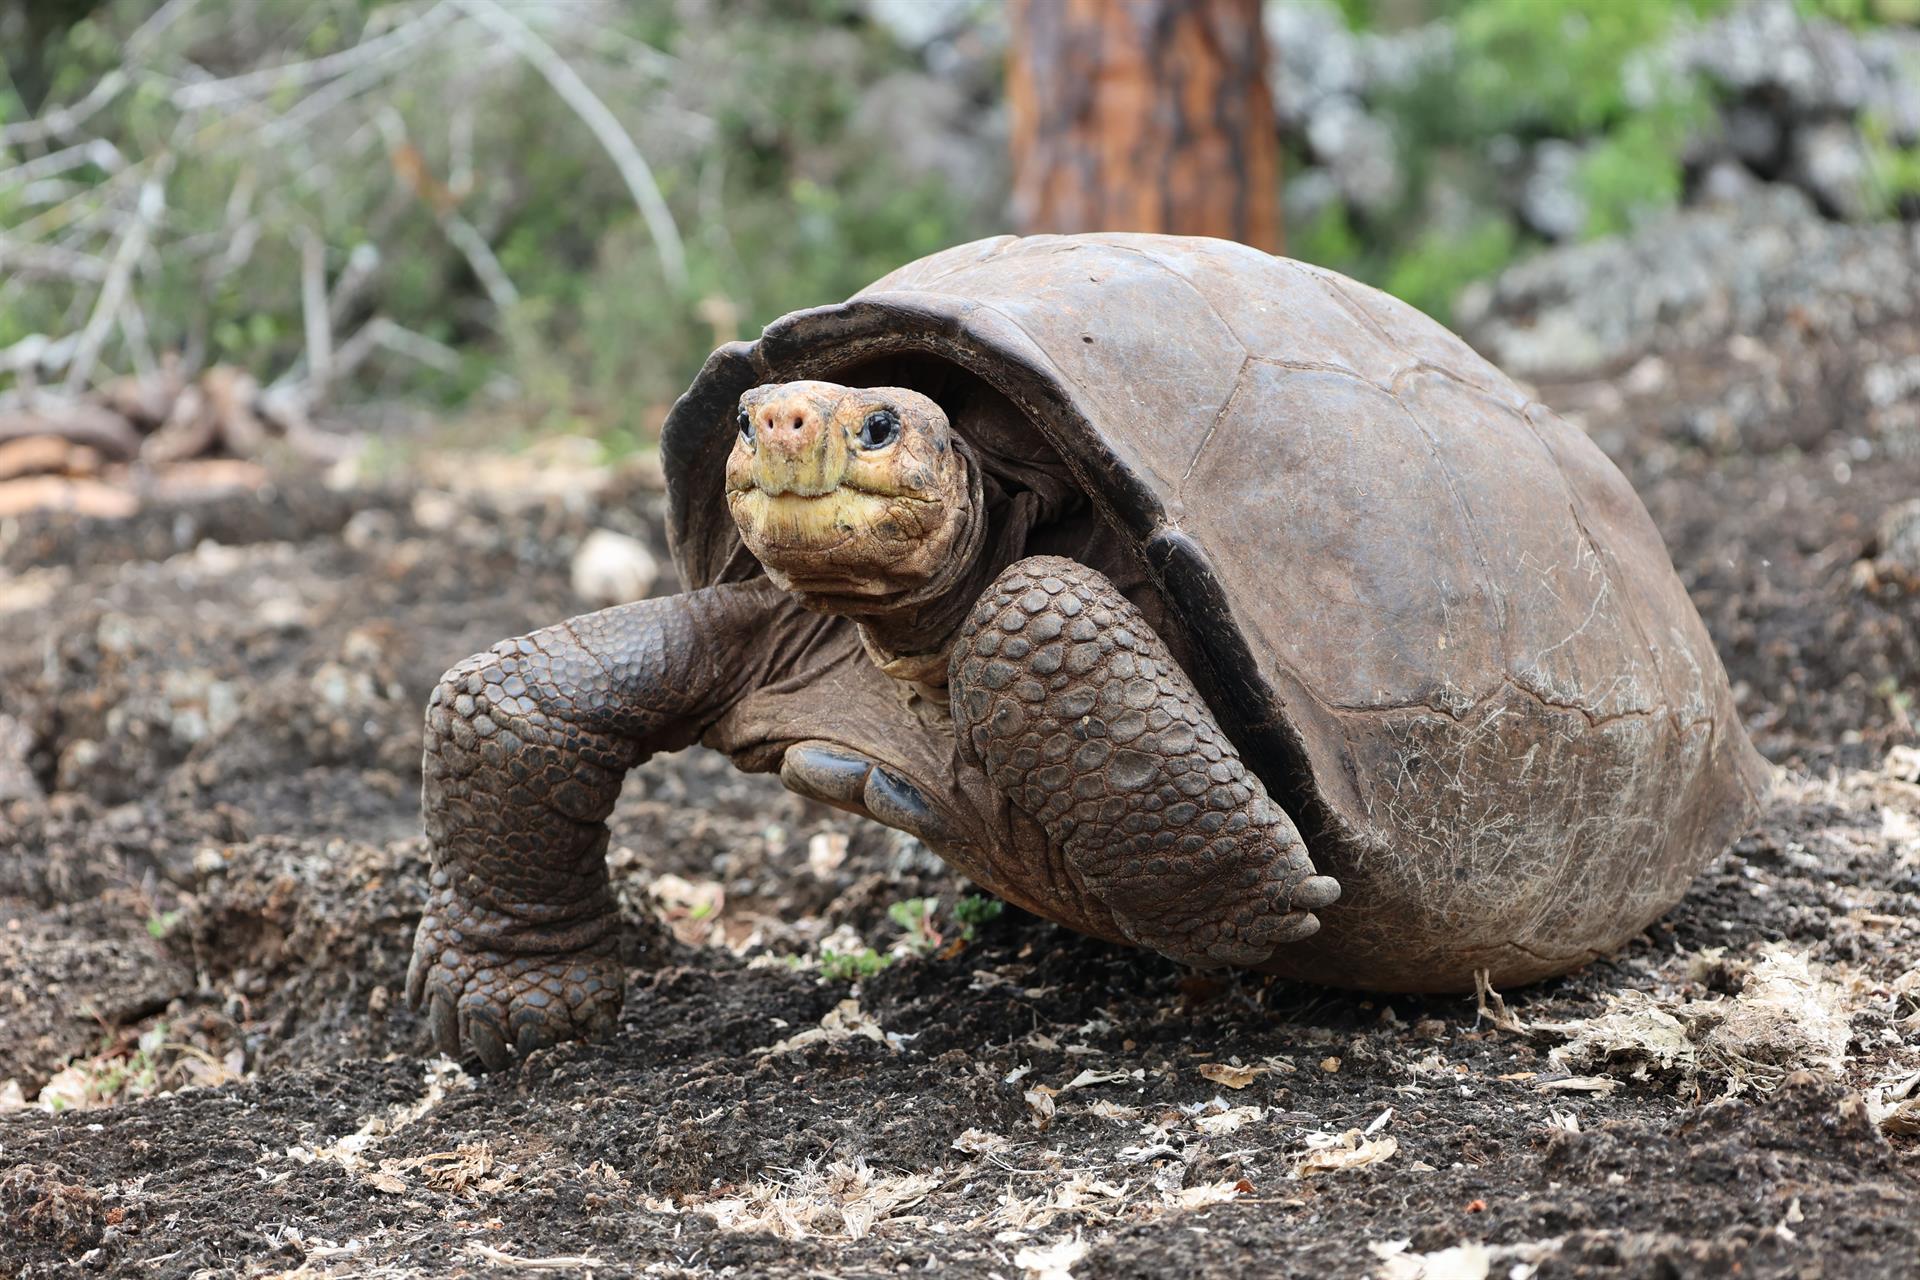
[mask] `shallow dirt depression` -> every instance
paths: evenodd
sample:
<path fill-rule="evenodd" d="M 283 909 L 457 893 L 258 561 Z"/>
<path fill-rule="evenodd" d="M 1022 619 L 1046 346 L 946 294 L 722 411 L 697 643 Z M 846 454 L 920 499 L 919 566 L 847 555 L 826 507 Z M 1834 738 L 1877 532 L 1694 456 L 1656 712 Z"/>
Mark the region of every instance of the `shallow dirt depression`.
<path fill-rule="evenodd" d="M 1920 1251 L 1920 758 L 1901 691 L 1916 685 L 1920 595 L 1875 559 L 1873 513 L 1920 490 L 1920 457 L 1837 470 L 1841 438 L 1720 457 L 1633 435 L 1631 396 L 1593 425 L 1646 497 L 1727 660 L 1756 740 L 1780 768 L 1772 806 L 1675 912 L 1617 956 L 1561 981 L 1480 999 L 1379 999 L 1181 968 L 986 907 L 913 842 L 805 803 L 700 751 L 656 761 L 634 775 L 613 826 L 632 986 L 618 1036 L 604 1045 L 560 1047 L 493 1077 L 420 1056 L 427 1037 L 398 997 L 424 887 L 417 804 L 420 709 L 439 671 L 468 652 L 591 606 L 568 586 L 571 557 L 595 528 L 633 535 L 664 559 L 661 494 L 644 470 L 569 469 L 556 457 L 432 466 L 404 485 L 335 493 L 303 482 L 146 510 L 122 522 L 16 519 L 0 543 L 0 1275 L 269 1276 L 494 1274 L 1103 1277 L 1910 1276 Z"/>

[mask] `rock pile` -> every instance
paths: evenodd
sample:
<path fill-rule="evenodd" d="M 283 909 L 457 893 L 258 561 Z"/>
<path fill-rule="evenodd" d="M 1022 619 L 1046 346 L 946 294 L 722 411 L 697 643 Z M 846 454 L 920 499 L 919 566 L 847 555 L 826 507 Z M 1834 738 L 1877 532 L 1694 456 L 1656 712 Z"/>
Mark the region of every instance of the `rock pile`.
<path fill-rule="evenodd" d="M 1747 0 L 1709 22 L 1683 29 L 1629 63 L 1623 88 L 1629 103 L 1646 104 L 1663 84 L 1693 81 L 1705 88 L 1715 110 L 1689 139 L 1682 157 L 1691 193 L 1723 197 L 1762 183 L 1782 182 L 1805 191 L 1828 216 L 1860 220 L 1877 215 L 1887 204 L 1873 162 L 1873 146 L 1910 147 L 1920 143 L 1920 29 L 1857 29 L 1808 15 L 1792 0 Z M 1443 19 L 1395 32 L 1353 32 L 1330 0 L 1267 0 L 1267 25 L 1273 49 L 1273 84 L 1281 132 L 1311 163 L 1287 176 L 1289 225 L 1304 225 L 1335 204 L 1361 220 L 1387 214 L 1403 199 L 1414 165 L 1394 127 L 1393 100 L 1427 76 L 1449 76 L 1455 69 L 1459 41 L 1455 28 Z M 1593 138 L 1496 136 L 1485 140 L 1486 158 L 1501 179 L 1496 190 L 1461 193 L 1497 205 L 1534 233 L 1557 242 L 1579 237 L 1589 221 L 1580 167 L 1595 145 Z"/>

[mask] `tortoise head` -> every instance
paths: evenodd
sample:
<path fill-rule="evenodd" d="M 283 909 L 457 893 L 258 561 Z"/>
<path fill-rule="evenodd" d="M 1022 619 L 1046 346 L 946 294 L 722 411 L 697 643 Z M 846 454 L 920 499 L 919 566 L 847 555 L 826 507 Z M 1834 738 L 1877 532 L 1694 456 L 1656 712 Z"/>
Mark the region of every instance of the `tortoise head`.
<path fill-rule="evenodd" d="M 745 543 L 779 586 L 814 598 L 815 607 L 858 612 L 861 602 L 877 604 L 911 593 L 939 577 L 973 519 L 971 479 L 945 414 L 931 399 L 902 388 L 851 388 L 820 381 L 798 381 L 755 388 L 742 395 L 735 421 L 738 432 L 726 468 L 727 502 Z"/>

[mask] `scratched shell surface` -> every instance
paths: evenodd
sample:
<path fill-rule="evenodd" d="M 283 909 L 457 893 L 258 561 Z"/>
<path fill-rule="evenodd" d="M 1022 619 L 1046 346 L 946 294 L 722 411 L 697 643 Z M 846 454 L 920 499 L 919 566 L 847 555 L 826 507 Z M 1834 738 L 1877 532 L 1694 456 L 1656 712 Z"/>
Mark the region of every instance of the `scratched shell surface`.
<path fill-rule="evenodd" d="M 1455 988 L 1476 967 L 1508 982 L 1546 975 L 1613 949 L 1677 901 L 1696 872 L 1744 828 L 1766 775 L 1739 722 L 1721 664 L 1649 518 L 1625 479 L 1593 444 L 1428 317 L 1344 276 L 1225 242 L 1140 235 L 1002 238 L 961 246 L 901 268 L 842 305 L 796 313 L 771 325 L 758 344 L 723 347 L 670 418 L 665 440 L 675 554 L 695 584 L 750 571 L 715 500 L 726 409 L 746 385 L 899 352 L 931 352 L 970 369 L 1012 400 L 1043 430 L 1108 517 L 1137 540 L 1157 584 L 1199 642 L 1215 711 L 1276 795 L 1295 809 L 1318 864 L 1346 889 L 1317 936 L 1288 946 L 1269 967 L 1297 977 L 1387 989 Z"/>

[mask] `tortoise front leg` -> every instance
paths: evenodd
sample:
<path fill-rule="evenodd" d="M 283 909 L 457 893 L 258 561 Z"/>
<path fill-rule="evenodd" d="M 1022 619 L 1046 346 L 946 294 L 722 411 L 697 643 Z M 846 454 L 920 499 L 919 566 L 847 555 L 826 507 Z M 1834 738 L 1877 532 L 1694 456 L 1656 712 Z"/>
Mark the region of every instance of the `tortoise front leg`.
<path fill-rule="evenodd" d="M 407 984 L 411 1005 L 427 1008 L 436 1044 L 450 1054 L 469 1047 L 494 1069 L 539 1046 L 602 1034 L 612 1027 L 623 1000 L 624 974 L 615 957 L 617 918 L 605 863 L 609 817 L 626 773 L 654 753 L 689 746 L 757 679 L 754 641 L 784 597 L 767 583 L 724 585 L 608 609 L 495 645 L 447 671 L 427 708 L 422 802 L 431 858 L 431 898 L 417 933 Z"/>
<path fill-rule="evenodd" d="M 1338 898 L 1338 883 L 1315 872 L 1297 829 L 1242 761 L 1197 691 L 1137 609 L 1098 572 L 1065 558 L 1033 556 L 1006 569 L 988 589 L 964 625 L 950 663 L 952 706 L 962 751 L 982 767 L 991 781 L 1044 828 L 1080 889 L 1108 910 L 1127 938 L 1177 960 L 1202 966 L 1259 964 L 1279 945 L 1308 936 L 1319 927 L 1313 912 Z"/>

